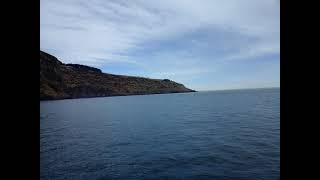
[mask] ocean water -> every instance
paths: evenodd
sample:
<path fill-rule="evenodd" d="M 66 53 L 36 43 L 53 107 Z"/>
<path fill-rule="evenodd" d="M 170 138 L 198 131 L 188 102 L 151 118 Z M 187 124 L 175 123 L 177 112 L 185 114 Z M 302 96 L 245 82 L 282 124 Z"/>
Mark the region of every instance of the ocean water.
<path fill-rule="evenodd" d="M 40 179 L 45 180 L 92 180 L 115 179 L 176 179 L 253 180 L 273 180 L 280 179 L 280 89 L 263 89 L 216 91 L 189 93 L 167 94 L 79 99 L 40 102 Z"/>

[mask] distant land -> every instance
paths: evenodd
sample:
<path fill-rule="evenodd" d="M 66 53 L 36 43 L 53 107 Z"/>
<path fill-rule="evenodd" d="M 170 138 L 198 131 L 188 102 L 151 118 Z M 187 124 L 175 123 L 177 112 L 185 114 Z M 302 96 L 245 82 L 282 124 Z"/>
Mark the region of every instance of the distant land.
<path fill-rule="evenodd" d="M 157 94 L 174 93 L 197 92 L 194 90 L 188 89 L 182 84 L 166 79 L 154 79 L 130 76 L 118 75 L 103 73 L 100 69 L 78 64 L 64 64 L 55 57 L 45 52 L 40 51 L 40 100 L 56 100 L 61 99 L 84 98 L 96 97 L 117 96 L 136 95 Z"/>

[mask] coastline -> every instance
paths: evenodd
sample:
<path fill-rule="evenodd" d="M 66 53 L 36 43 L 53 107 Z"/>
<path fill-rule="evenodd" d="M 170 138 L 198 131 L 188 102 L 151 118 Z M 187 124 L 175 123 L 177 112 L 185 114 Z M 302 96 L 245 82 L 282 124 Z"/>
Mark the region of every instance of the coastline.
<path fill-rule="evenodd" d="M 181 93 L 179 94 L 186 93 L 193 93 L 198 92 L 200 91 L 191 90 L 193 91 L 179 92 L 172 92 L 156 93 L 149 93 L 133 94 L 124 94 L 114 95 L 98 96 L 82 97 L 77 97 L 73 98 L 71 97 L 65 98 L 49 99 L 40 99 L 40 102 L 53 101 L 65 100 L 80 99 L 97 98 L 114 97 L 131 96 L 142 96 L 153 95 L 170 94 L 176 94 Z"/>

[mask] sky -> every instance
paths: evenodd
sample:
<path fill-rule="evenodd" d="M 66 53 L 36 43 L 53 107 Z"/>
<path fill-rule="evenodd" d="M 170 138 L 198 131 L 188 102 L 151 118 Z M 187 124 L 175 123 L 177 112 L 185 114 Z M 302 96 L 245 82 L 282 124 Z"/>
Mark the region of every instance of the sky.
<path fill-rule="evenodd" d="M 274 87 L 280 87 L 280 0 L 274 0 L 181 0 L 89 0 L 40 0 L 40 49 L 55 56 L 64 63 L 76 63 L 96 67 L 107 73 L 139 76 L 158 79 L 169 79 L 183 84 L 189 88 L 197 90 L 211 90 Z"/>

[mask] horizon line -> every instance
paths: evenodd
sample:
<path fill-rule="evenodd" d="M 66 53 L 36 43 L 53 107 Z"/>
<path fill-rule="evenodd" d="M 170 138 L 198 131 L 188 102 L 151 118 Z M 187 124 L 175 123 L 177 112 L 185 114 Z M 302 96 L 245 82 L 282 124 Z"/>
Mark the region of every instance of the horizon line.
<path fill-rule="evenodd" d="M 239 90 L 251 90 L 266 89 L 280 89 L 280 86 L 276 87 L 262 87 L 246 88 L 236 88 L 224 89 L 220 89 L 204 90 L 196 90 L 197 92 L 201 92 L 216 91 L 224 91 Z"/>

